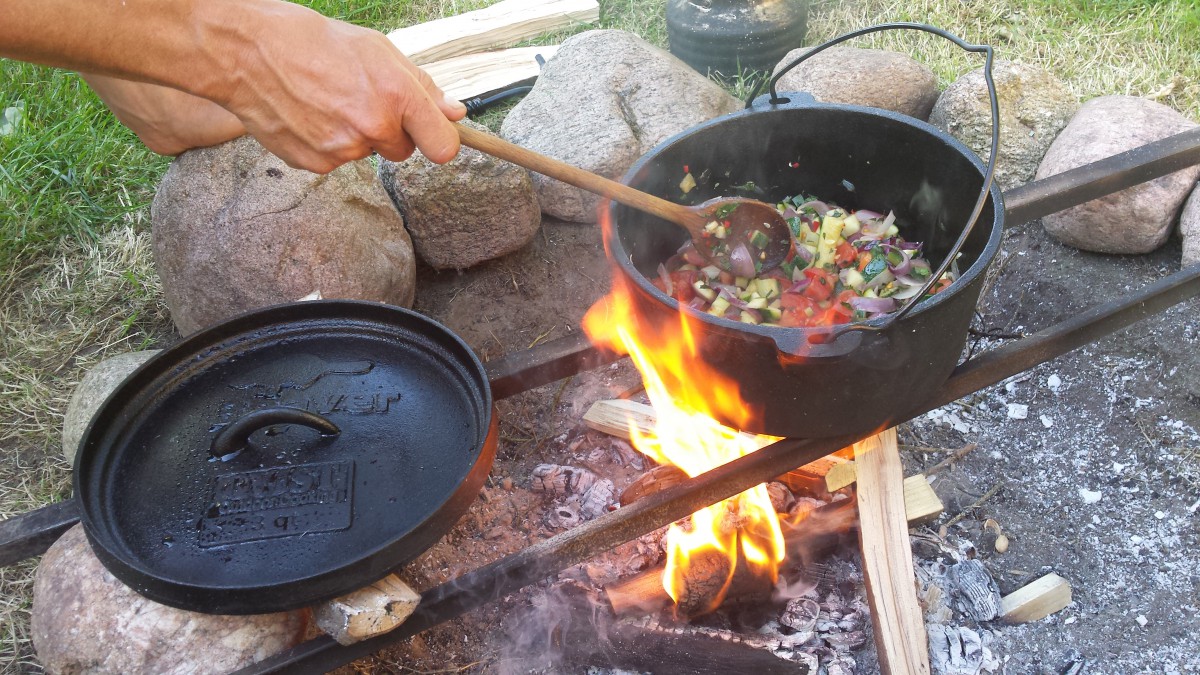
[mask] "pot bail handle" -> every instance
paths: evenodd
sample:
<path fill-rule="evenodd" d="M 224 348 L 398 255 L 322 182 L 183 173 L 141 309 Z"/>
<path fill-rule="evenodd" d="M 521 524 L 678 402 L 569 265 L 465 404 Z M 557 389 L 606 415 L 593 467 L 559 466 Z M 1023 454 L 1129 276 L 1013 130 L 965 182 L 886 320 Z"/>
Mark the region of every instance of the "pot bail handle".
<path fill-rule="evenodd" d="M 280 406 L 251 411 L 221 430 L 210 445 L 210 453 L 216 460 L 227 461 L 233 458 L 248 446 L 250 435 L 259 430 L 275 424 L 296 424 L 308 427 L 320 432 L 322 436 L 334 436 L 340 433 L 340 428 L 326 417 L 303 409 Z"/>
<path fill-rule="evenodd" d="M 854 31 L 832 39 L 808 51 L 785 66 L 770 79 L 770 95 L 767 103 L 774 105 L 789 103 L 790 99 L 780 97 L 776 87 L 779 79 L 802 62 L 831 47 L 859 36 L 886 30 L 916 30 L 930 33 L 949 40 L 968 52 L 982 53 L 985 57 L 984 74 L 989 96 L 992 131 L 990 141 L 990 148 L 981 193 L 965 226 L 956 242 L 938 267 L 916 294 L 897 310 L 883 317 L 877 322 L 844 324 L 833 330 L 829 338 L 836 341 L 840 336 L 853 331 L 879 332 L 886 329 L 909 313 L 940 280 L 955 260 L 981 215 L 992 187 L 1000 132 L 998 99 L 992 69 L 994 57 L 993 47 L 986 45 L 973 45 L 944 30 L 930 25 L 908 22 L 895 22 L 876 25 Z M 746 108 L 752 107 L 759 92 L 757 86 L 746 101 Z"/>

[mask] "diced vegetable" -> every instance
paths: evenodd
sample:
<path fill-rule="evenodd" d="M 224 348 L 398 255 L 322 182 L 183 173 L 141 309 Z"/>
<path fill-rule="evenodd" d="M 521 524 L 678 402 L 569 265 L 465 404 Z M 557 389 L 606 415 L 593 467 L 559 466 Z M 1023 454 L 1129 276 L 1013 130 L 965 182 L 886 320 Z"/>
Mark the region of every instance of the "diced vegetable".
<path fill-rule="evenodd" d="M 655 285 L 688 306 L 721 318 L 757 325 L 761 323 L 790 327 L 820 326 L 868 319 L 897 310 L 909 299 L 915 296 L 933 273 L 930 263 L 921 256 L 921 244 L 904 241 L 894 212 L 882 213 L 862 209 L 852 212 L 801 194 L 783 200 L 776 206 L 787 221 L 792 238 L 792 254 L 776 269 L 761 274 L 752 254 L 769 244 L 767 233 L 756 230 L 735 251 L 729 251 L 730 242 L 719 243 L 739 265 L 731 272 L 707 264 L 690 243 L 681 248 L 660 270 Z M 729 211 L 717 211 L 704 229 L 716 239 L 726 239 L 729 230 L 724 220 Z M 958 276 L 954 267 L 929 291 L 934 294 L 950 286 Z M 690 173 L 679 186 L 686 192 L 695 186 L 686 187 Z"/>

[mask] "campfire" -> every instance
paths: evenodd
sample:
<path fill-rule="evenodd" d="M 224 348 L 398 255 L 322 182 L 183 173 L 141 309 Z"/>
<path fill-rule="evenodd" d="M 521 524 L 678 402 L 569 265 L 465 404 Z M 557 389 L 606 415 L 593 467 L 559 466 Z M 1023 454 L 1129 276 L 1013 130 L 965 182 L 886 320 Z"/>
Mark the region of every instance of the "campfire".
<path fill-rule="evenodd" d="M 697 351 L 687 315 L 682 313 L 675 330 L 653 332 L 639 331 L 636 310 L 627 290 L 619 282 L 606 302 L 597 303 L 585 318 L 583 327 L 595 342 L 629 354 L 643 378 L 647 395 L 657 415 L 653 431 L 645 433 L 630 419 L 628 435 L 635 448 L 657 463 L 676 467 L 694 477 L 778 440 L 770 436 L 744 434 L 716 421 L 714 412 L 728 419 L 747 419 L 756 413 L 738 398 L 738 384 L 707 368 Z M 775 582 L 784 554 L 783 533 L 765 483 L 695 513 L 685 522 L 671 525 L 666 538 L 667 560 L 663 581 L 664 588 L 684 616 L 706 613 L 720 605 L 739 569 L 747 565 L 752 573 Z M 673 390 L 666 385 L 669 381 L 689 384 Z"/>

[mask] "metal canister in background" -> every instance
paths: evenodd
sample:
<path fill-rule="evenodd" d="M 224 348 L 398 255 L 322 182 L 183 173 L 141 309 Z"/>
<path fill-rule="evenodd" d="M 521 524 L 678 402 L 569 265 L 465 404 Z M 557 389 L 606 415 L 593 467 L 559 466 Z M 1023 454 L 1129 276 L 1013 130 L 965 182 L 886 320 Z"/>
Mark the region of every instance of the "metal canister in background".
<path fill-rule="evenodd" d="M 806 30 L 808 0 L 667 0 L 666 17 L 670 52 L 706 76 L 710 70 L 731 78 L 746 70 L 770 71 L 790 50 L 802 45 Z"/>

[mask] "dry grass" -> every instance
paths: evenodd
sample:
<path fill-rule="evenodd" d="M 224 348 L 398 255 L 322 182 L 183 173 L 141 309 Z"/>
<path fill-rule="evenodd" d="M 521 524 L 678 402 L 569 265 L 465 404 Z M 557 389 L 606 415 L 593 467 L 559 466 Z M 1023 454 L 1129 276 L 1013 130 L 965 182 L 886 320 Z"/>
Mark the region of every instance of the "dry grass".
<path fill-rule="evenodd" d="M 994 2 L 964 2 L 960 0 L 827 0 L 812 3 L 807 41 L 814 44 L 853 29 L 888 21 L 909 21 L 927 23 L 946 29 L 969 42 L 991 44 L 1000 58 L 1040 66 L 1053 73 L 1082 100 L 1112 93 L 1148 97 L 1173 107 L 1193 119 L 1200 120 L 1200 6 L 1188 0 L 1069 0 L 1037 3 L 1027 0 L 1001 0 Z M 982 67 L 981 57 L 967 55 L 949 41 L 910 31 L 893 31 L 861 38 L 849 45 L 890 49 L 908 53 L 937 72 L 943 88 L 963 73 Z"/>
<path fill-rule="evenodd" d="M 62 419 L 74 387 L 90 367 L 106 356 L 162 342 L 171 329 L 149 252 L 149 234 L 126 225 L 84 245 L 65 240 L 54 257 L 18 270 L 0 270 L 0 404 L 0 487 L 0 518 L 6 518 L 67 497 L 71 492 L 69 467 L 61 454 Z M 28 672 L 34 667 L 28 633 L 33 561 L 0 569 L 0 673 Z"/>
<path fill-rule="evenodd" d="M 70 491 L 70 471 L 61 455 L 61 424 L 70 395 L 88 368 L 109 354 L 165 345 L 172 331 L 149 254 L 148 204 L 136 205 L 125 221 L 86 243 L 64 238 L 51 253 L 19 257 L 21 269 L 0 269 L 0 519 L 67 497 Z M 925 21 L 947 29 L 970 41 L 991 43 L 1002 58 L 1040 65 L 1057 74 L 1081 99 L 1115 93 L 1150 96 L 1200 120 L 1200 21 L 1186 0 L 1130 2 L 1124 0 L 1047 2 L 1000 0 L 988 3 L 945 0 L 841 0 L 813 3 L 809 27 L 810 44 L 858 27 L 889 20 Z M 36 670 L 27 636 L 33 562 L 0 569 L 0 674 Z M 453 14 L 489 4 L 488 0 L 418 0 L 390 6 L 371 4 L 355 10 L 355 0 L 329 0 L 310 4 L 355 21 L 368 14 L 370 22 L 394 27 L 436 16 Z M 860 46 L 881 46 L 909 53 L 938 72 L 944 86 L 981 63 L 945 41 L 908 32 L 861 39 Z M 601 3 L 604 25 L 634 30 L 656 44 L 666 44 L 660 1 L 614 0 Z M 119 194 L 126 187 L 115 183 L 110 189 Z"/>

